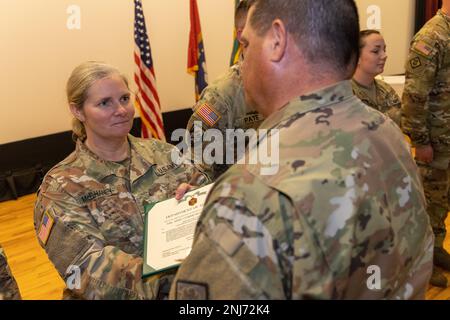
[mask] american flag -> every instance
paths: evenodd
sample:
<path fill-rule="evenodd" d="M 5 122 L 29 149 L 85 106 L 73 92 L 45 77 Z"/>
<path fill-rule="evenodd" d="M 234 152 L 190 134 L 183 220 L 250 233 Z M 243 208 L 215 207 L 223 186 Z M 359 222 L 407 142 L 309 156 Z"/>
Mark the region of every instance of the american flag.
<path fill-rule="evenodd" d="M 220 116 L 214 111 L 215 110 L 211 107 L 206 103 L 205 103 L 197 109 L 196 114 L 198 114 L 209 126 L 213 127 L 218 120 L 219 122 Z"/>
<path fill-rule="evenodd" d="M 45 212 L 42 220 L 40 228 L 38 233 L 38 237 L 44 245 L 46 244 L 49 237 L 50 232 L 53 226 L 54 222 L 53 218 L 50 216 L 48 212 Z"/>
<path fill-rule="evenodd" d="M 231 57 L 230 62 L 230 66 L 232 66 L 238 62 L 239 60 L 240 55 L 242 51 L 242 49 L 237 37 L 237 32 L 236 28 L 234 28 L 233 37 L 233 45 Z M 239 6 L 240 0 L 235 0 L 235 13 L 237 8 Z"/>
<path fill-rule="evenodd" d="M 134 29 L 135 45 L 134 58 L 136 66 L 134 77 L 138 90 L 135 103 L 141 118 L 142 124 L 141 137 L 146 138 L 153 137 L 161 140 L 166 141 L 165 137 L 159 98 L 156 88 L 156 84 L 150 45 L 147 33 L 142 4 L 142 0 L 134 0 L 135 8 L 135 16 Z"/>

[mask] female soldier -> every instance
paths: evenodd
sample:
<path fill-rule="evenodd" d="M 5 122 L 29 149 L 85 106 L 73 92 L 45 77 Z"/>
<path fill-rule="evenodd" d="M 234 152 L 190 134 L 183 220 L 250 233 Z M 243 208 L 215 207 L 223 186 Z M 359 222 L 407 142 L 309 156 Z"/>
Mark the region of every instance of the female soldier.
<path fill-rule="evenodd" d="M 383 81 L 374 78 L 383 72 L 387 58 L 385 41 L 381 34 L 376 30 L 364 30 L 360 32 L 360 56 L 356 70 L 352 80 L 352 86 L 355 95 L 367 105 L 384 113 L 393 120 L 400 126 L 401 111 L 401 102 L 399 97 L 395 91 L 390 85 Z"/>
<path fill-rule="evenodd" d="M 144 220 L 144 206 L 148 203 L 160 201 L 174 196 L 178 185 L 198 177 L 205 182 L 204 177 L 189 163 L 175 164 L 170 157 L 174 147 L 166 143 L 151 139 L 144 140 L 128 135 L 133 123 L 134 111 L 126 78 L 114 67 L 99 62 L 86 62 L 74 69 L 67 83 L 67 98 L 73 117 L 73 132 L 76 139 L 76 150 L 47 173 L 40 188 L 34 214 L 35 227 L 40 244 L 44 247 L 50 259 L 66 283 L 65 297 L 91 299 L 150 299 L 164 297 L 164 291 L 168 291 L 172 274 L 149 278 L 148 282 L 142 280 Z"/>

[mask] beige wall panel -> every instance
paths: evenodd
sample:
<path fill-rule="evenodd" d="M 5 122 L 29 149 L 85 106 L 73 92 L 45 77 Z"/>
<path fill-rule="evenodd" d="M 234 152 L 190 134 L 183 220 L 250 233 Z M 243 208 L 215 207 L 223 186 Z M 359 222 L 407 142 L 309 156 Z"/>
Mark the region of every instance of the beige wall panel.
<path fill-rule="evenodd" d="M 0 83 L 2 102 L 0 106 L 0 144 L 70 130 L 70 117 L 65 100 L 65 83 L 72 69 L 78 64 L 86 60 L 101 60 L 113 64 L 127 74 L 134 91 L 133 70 L 133 0 L 0 0 L 0 47 L 2 52 L 0 62 Z M 194 103 L 194 80 L 186 71 L 189 22 L 189 0 L 143 0 L 144 9 L 151 43 L 159 93 L 163 112 L 189 107 Z M 205 46 L 208 72 L 210 81 L 225 72 L 228 66 L 232 43 L 233 11 L 234 0 L 198 0 Z M 401 73 L 413 22 L 413 0 L 376 0 L 370 1 L 358 0 L 363 28 L 368 16 L 366 7 L 376 4 L 381 8 L 382 29 L 388 44 L 390 56 L 386 70 L 387 74 Z M 70 5 L 79 6 L 81 14 L 81 30 L 69 30 L 66 25 L 69 17 L 67 10 Z"/>

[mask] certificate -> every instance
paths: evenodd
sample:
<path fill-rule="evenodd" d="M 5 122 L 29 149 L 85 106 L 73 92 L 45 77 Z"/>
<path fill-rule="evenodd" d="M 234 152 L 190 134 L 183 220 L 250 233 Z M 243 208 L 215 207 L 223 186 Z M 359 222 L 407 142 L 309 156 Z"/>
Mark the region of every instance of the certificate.
<path fill-rule="evenodd" d="M 178 267 L 187 256 L 191 250 L 196 224 L 201 213 L 209 191 L 214 184 L 210 184 L 186 193 L 182 199 L 178 201 L 174 198 L 162 201 L 145 207 L 146 214 L 145 221 L 145 231 L 143 277 L 147 277 L 154 274 Z"/>

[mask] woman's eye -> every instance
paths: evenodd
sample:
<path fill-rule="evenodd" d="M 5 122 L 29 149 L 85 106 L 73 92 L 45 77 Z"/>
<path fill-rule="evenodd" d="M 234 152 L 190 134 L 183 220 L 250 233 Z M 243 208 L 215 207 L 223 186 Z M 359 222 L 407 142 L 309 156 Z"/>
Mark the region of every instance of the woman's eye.
<path fill-rule="evenodd" d="M 106 100 L 102 100 L 98 105 L 102 107 L 106 107 L 109 103 L 109 99 L 104 99 Z"/>

